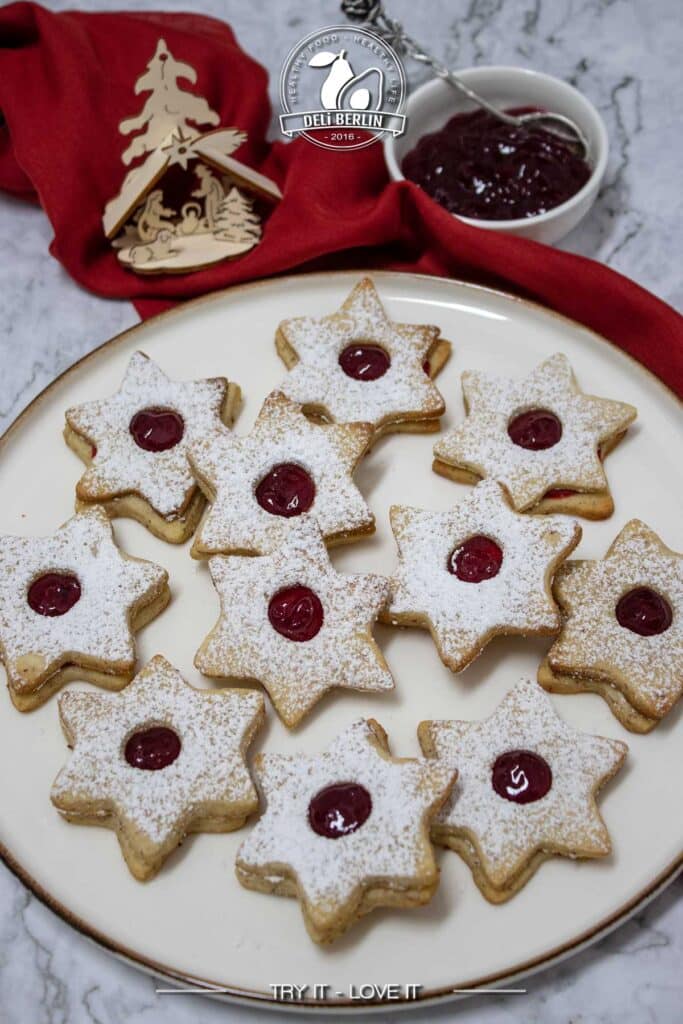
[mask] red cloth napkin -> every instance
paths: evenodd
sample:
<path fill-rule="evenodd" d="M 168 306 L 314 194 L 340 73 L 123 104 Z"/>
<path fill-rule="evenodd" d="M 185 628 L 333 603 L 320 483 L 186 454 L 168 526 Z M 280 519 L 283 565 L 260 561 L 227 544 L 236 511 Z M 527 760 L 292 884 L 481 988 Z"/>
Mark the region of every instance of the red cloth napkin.
<path fill-rule="evenodd" d="M 144 317 L 165 307 L 173 300 L 184 299 L 239 282 L 299 269 L 378 266 L 450 276 L 492 284 L 531 298 L 590 327 L 626 350 L 683 396 L 683 318 L 650 293 L 601 264 L 528 241 L 469 227 L 448 214 L 417 187 L 407 182 L 389 184 L 380 144 L 352 153 L 330 153 L 301 140 L 289 144 L 264 142 L 270 115 L 265 71 L 239 47 L 229 26 L 206 16 L 163 13 L 51 13 L 33 3 L 15 3 L 0 9 L 0 108 L 7 124 L 0 132 L 0 188 L 20 197 L 40 201 L 56 232 L 50 250 L 78 283 L 103 296 L 130 298 Z M 277 180 L 285 195 L 267 220 L 261 243 L 244 257 L 189 275 L 141 277 L 123 268 L 103 235 L 101 217 L 106 202 L 118 192 L 126 169 L 119 158 L 128 142 L 118 132 L 119 121 L 138 112 L 145 97 L 134 97 L 133 85 L 149 61 L 161 35 L 175 56 L 198 69 L 197 90 L 221 116 L 221 125 L 246 129 L 250 138 L 235 156 Z"/>

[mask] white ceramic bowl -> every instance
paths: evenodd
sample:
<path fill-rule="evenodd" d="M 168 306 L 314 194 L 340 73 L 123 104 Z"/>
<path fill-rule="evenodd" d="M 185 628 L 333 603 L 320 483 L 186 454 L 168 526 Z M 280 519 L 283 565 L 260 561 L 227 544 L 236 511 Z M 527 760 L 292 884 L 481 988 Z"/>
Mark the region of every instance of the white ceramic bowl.
<path fill-rule="evenodd" d="M 488 100 L 502 107 L 536 106 L 569 116 L 580 126 L 589 143 L 592 174 L 580 191 L 558 207 L 533 217 L 507 220 L 460 219 L 472 225 L 525 237 L 549 244 L 560 240 L 581 221 L 594 203 L 606 169 L 608 154 L 608 139 L 605 124 L 593 104 L 572 86 L 550 75 L 517 67 L 491 66 L 470 68 L 457 72 L 464 82 Z M 390 176 L 395 180 L 403 180 L 401 165 L 403 158 L 423 135 L 439 130 L 456 112 L 476 109 L 475 105 L 442 80 L 435 78 L 415 90 L 407 102 L 407 129 L 401 137 L 388 136 L 384 144 L 384 153 Z"/>

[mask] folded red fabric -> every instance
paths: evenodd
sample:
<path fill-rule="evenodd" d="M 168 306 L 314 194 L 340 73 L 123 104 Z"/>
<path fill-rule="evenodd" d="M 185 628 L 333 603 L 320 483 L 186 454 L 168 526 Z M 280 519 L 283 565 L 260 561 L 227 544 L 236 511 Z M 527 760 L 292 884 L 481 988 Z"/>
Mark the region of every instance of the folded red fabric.
<path fill-rule="evenodd" d="M 103 296 L 131 299 L 144 317 L 177 301 L 240 282 L 299 269 L 378 266 L 461 278 L 497 286 L 535 300 L 590 327 L 627 351 L 683 396 L 683 318 L 649 292 L 601 264 L 528 241 L 473 228 L 455 219 L 410 182 L 389 183 L 380 145 L 349 153 L 328 152 L 301 140 L 286 145 L 264 141 L 270 118 L 266 71 L 240 48 L 229 26 L 206 16 L 166 13 L 52 13 L 33 3 L 14 3 L 0 9 L 0 106 L 5 122 L 0 131 L 0 188 L 22 198 L 39 201 L 56 232 L 50 250 L 79 284 Z M 197 90 L 220 115 L 222 125 L 239 127 L 250 134 L 236 157 L 278 181 L 285 196 L 266 221 L 262 242 L 246 256 L 188 275 L 141 277 L 122 267 L 102 232 L 101 217 L 106 202 L 118 191 L 124 172 L 119 121 L 137 111 L 132 86 L 149 60 L 161 35 L 175 54 L 198 70 Z"/>

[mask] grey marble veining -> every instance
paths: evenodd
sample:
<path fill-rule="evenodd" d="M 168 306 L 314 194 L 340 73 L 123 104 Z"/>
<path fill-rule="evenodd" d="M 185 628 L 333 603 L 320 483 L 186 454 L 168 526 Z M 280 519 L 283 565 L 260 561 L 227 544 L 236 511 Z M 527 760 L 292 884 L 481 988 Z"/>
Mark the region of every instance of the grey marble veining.
<path fill-rule="evenodd" d="M 563 243 L 566 248 L 604 261 L 675 305 L 683 306 L 680 167 L 682 159 L 680 65 L 683 31 L 679 0 L 422 0 L 394 0 L 386 5 L 418 39 L 457 68 L 479 63 L 528 65 L 569 79 L 594 100 L 606 119 L 611 141 L 611 157 L 606 181 L 592 216 Z M 195 996 L 157 996 L 153 979 L 112 958 L 52 915 L 4 868 L 0 868 L 0 1020 L 7 1024 L 208 1024 L 219 1021 L 272 1020 L 271 1014 L 226 1006 Z M 484 996 L 437 1010 L 417 1011 L 409 1018 L 418 1022 L 456 1020 L 465 1024 L 641 1024 L 680 1021 L 683 998 L 683 880 L 678 881 L 641 913 L 591 949 L 525 982 L 525 996 Z M 0 428 L 7 426 L 26 403 L 74 360 L 138 319 L 129 303 L 106 302 L 79 289 L 47 252 L 51 228 L 40 210 L 0 196 L 0 354 Z M 340 20 L 333 0 L 263 0 L 259 5 L 229 0 L 127 0 L 134 9 L 202 10 L 230 21 L 241 43 L 276 76 L 288 48 L 308 30 Z M 90 9 L 113 7 L 107 0 L 89 0 L 79 6 Z M 422 81 L 424 72 L 408 67 L 411 83 Z M 46 4 L 57 11 L 74 5 L 60 0 Z M 383 1012 L 372 1020 L 388 1020 Z"/>

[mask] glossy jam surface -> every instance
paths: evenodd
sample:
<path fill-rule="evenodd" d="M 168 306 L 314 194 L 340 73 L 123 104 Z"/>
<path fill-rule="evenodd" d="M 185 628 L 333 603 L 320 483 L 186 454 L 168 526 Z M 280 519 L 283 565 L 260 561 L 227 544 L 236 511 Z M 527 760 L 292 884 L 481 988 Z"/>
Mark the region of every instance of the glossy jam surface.
<path fill-rule="evenodd" d="M 372 811 L 372 800 L 369 792 L 360 783 L 344 782 L 326 787 L 318 792 L 309 802 L 308 815 L 310 826 L 317 834 L 330 839 L 337 839 L 356 831 L 366 822 Z"/>
<path fill-rule="evenodd" d="M 562 436 L 562 424 L 556 415 L 548 410 L 540 409 L 532 409 L 518 415 L 509 422 L 507 429 L 508 434 L 513 443 L 522 448 L 533 451 L 544 450 L 554 446 L 559 442 Z"/>
<path fill-rule="evenodd" d="M 554 499 L 560 499 L 569 497 L 578 493 L 574 490 L 570 489 L 557 488 L 548 490 L 544 496 L 545 498 Z"/>
<path fill-rule="evenodd" d="M 292 641 L 305 642 L 314 638 L 319 632 L 324 620 L 323 607 L 316 593 L 306 586 L 298 585 L 281 590 L 271 598 L 268 608 L 268 617 L 271 624 L 278 633 Z"/>
<path fill-rule="evenodd" d="M 28 604 L 34 612 L 47 617 L 54 617 L 66 614 L 79 600 L 81 596 L 81 587 L 78 578 L 73 574 L 49 572 L 44 574 L 33 581 L 28 590 L 27 597 Z"/>
<path fill-rule="evenodd" d="M 130 433 L 138 446 L 144 450 L 157 453 L 162 452 L 174 447 L 182 440 L 184 433 L 184 422 L 182 417 L 173 410 L 161 408 L 148 408 L 138 411 L 132 418 L 129 425 Z"/>
<path fill-rule="evenodd" d="M 289 518 L 302 514 L 312 507 L 315 496 L 315 484 L 305 469 L 294 463 L 281 463 L 272 468 L 260 482 L 254 493 L 260 506 L 271 514 Z"/>
<path fill-rule="evenodd" d="M 503 552 L 497 543 L 484 535 L 476 535 L 468 539 L 453 551 L 449 557 L 447 565 L 449 571 L 459 579 L 465 582 L 476 583 L 493 578 L 499 573 L 503 560 Z"/>
<path fill-rule="evenodd" d="M 616 618 L 621 626 L 641 636 L 652 636 L 665 632 L 670 626 L 672 622 L 672 610 L 667 600 L 660 594 L 648 587 L 638 587 L 624 594 L 617 604 L 615 611 Z"/>
<path fill-rule="evenodd" d="M 547 794 L 552 784 L 552 774 L 550 766 L 541 756 L 526 750 L 511 750 L 497 757 L 492 770 L 492 786 L 496 793 L 503 798 L 516 803 L 524 804 L 538 801 Z"/>
<path fill-rule="evenodd" d="M 345 374 L 350 377 L 362 381 L 374 381 L 385 375 L 391 364 L 389 354 L 381 346 L 369 343 L 359 343 L 347 346 L 341 353 L 339 357 L 339 364 Z"/>
<path fill-rule="evenodd" d="M 404 176 L 417 183 L 434 199 L 452 213 L 474 219 L 505 220 L 531 217 L 557 207 L 579 191 L 591 176 L 590 166 L 566 145 L 543 129 L 508 125 L 482 110 L 454 115 L 441 130 L 422 137 L 401 163 Z M 517 108 L 506 111 L 512 114 L 526 113 L 531 108 Z"/>
<path fill-rule="evenodd" d="M 181 750 L 181 741 L 177 734 L 170 728 L 163 726 L 154 726 L 137 731 L 130 736 L 124 748 L 124 756 L 130 766 L 144 770 L 153 771 L 162 769 L 173 763 L 179 755 Z"/>

